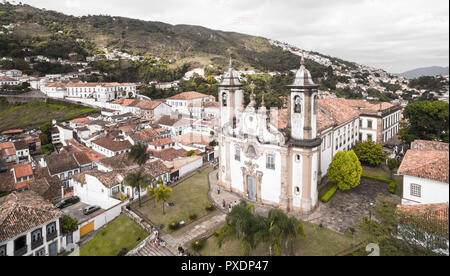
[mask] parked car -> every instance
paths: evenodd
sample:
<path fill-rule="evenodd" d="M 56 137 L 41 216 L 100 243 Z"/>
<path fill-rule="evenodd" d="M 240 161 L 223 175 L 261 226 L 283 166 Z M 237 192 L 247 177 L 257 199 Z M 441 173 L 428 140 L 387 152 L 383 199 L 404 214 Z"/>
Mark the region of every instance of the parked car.
<path fill-rule="evenodd" d="M 72 197 L 65 198 L 60 201 L 54 205 L 56 206 L 56 207 L 61 209 L 65 208 L 69 206 L 77 203 L 80 202 L 80 198 L 76 196 L 72 196 Z"/>
<path fill-rule="evenodd" d="M 92 205 L 92 206 L 85 207 L 83 210 L 84 215 L 88 215 L 102 208 L 100 208 L 100 207 L 96 205 Z"/>

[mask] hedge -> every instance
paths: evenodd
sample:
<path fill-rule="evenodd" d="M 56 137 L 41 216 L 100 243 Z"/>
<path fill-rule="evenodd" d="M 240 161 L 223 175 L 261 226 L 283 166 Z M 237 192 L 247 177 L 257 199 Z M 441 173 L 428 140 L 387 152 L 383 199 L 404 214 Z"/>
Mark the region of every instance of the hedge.
<path fill-rule="evenodd" d="M 332 197 L 335 193 L 337 191 L 338 187 L 337 185 L 336 185 L 332 187 L 321 199 L 322 202 L 327 203 Z"/>
<path fill-rule="evenodd" d="M 394 194 L 396 189 L 396 185 L 395 181 L 392 180 L 379 177 L 372 176 L 363 174 L 361 177 L 368 179 L 369 179 L 385 183 L 388 183 L 389 185 L 388 191 L 393 194 Z"/>

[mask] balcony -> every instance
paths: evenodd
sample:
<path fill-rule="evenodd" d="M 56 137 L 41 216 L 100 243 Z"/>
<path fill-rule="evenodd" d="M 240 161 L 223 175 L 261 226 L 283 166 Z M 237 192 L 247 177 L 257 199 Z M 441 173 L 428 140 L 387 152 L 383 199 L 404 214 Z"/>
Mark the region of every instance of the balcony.
<path fill-rule="evenodd" d="M 31 249 L 33 250 L 42 245 L 43 243 L 43 238 L 38 239 L 40 240 L 32 241 L 31 244 Z"/>
<path fill-rule="evenodd" d="M 51 233 L 47 233 L 47 242 L 48 242 L 56 238 L 57 236 L 57 231 L 55 231 Z"/>
<path fill-rule="evenodd" d="M 14 251 L 14 256 L 21 256 L 25 254 L 26 252 L 27 254 L 27 246 L 25 246 L 23 247 L 18 249 Z"/>

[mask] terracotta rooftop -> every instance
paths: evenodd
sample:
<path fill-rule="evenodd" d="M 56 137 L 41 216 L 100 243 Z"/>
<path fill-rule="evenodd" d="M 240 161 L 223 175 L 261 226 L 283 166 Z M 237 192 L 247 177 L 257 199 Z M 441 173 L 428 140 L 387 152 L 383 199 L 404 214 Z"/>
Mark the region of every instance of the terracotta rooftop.
<path fill-rule="evenodd" d="M 144 173 L 149 175 L 153 178 L 156 178 L 166 173 L 170 172 L 169 168 L 160 160 L 150 160 L 143 166 L 144 170 Z M 132 172 L 136 172 L 141 168 L 136 168 L 134 169 L 126 172 L 122 172 L 121 175 L 125 178 L 128 173 Z"/>
<path fill-rule="evenodd" d="M 179 118 L 172 118 L 172 117 L 168 115 L 163 115 L 156 123 L 156 124 L 161 125 L 168 126 L 172 126 L 176 124 L 179 120 L 182 120 Z"/>
<path fill-rule="evenodd" d="M 201 98 L 209 98 L 210 96 L 208 95 L 193 91 L 189 91 L 191 92 L 184 92 L 168 98 L 170 100 L 191 100 Z"/>
<path fill-rule="evenodd" d="M 134 162 L 128 159 L 128 155 L 127 153 L 123 153 L 112 157 L 104 158 L 95 162 L 111 170 L 124 169 L 122 170 L 133 169 L 137 167 L 138 167 Z"/>
<path fill-rule="evenodd" d="M 130 135 L 134 142 L 139 141 L 147 142 L 160 137 L 159 133 L 155 130 L 151 128 L 149 128 L 145 129 L 139 130 Z"/>
<path fill-rule="evenodd" d="M 115 140 L 111 137 L 105 137 L 92 141 L 92 143 L 96 144 L 104 148 L 114 152 L 120 151 L 128 149 L 132 147 L 132 144 L 127 140 Z"/>
<path fill-rule="evenodd" d="M 172 144 L 175 143 L 172 139 L 168 138 L 163 138 L 147 143 L 150 145 L 158 147 L 163 146 L 168 144 Z"/>
<path fill-rule="evenodd" d="M 62 211 L 55 207 L 52 203 L 48 202 L 33 191 L 24 191 L 19 193 L 13 193 L 7 196 L 0 198 L 0 243 L 13 238 L 31 229 L 55 219 L 59 218 L 63 215 Z"/>
<path fill-rule="evenodd" d="M 166 149 L 158 151 L 152 150 L 148 150 L 148 152 L 150 155 L 165 161 L 171 161 L 178 158 L 182 157 L 186 157 L 187 153 L 187 151 L 183 149 L 178 149 L 178 150 L 173 148 L 170 148 Z"/>
<path fill-rule="evenodd" d="M 86 175 L 89 175 L 94 177 L 98 179 L 105 187 L 110 188 L 121 184 L 121 182 L 117 177 L 119 173 L 115 171 L 109 172 L 103 172 L 95 169 L 93 170 L 89 170 L 73 176 L 73 179 L 78 182 L 82 184 L 87 184 L 86 179 Z"/>
<path fill-rule="evenodd" d="M 16 187 L 14 179 L 12 173 L 9 171 L 5 171 L 7 172 L 0 173 L 0 192 L 10 192 L 16 190 Z"/>
<path fill-rule="evenodd" d="M 13 144 L 10 142 L 3 142 L 5 143 L 0 143 L 0 157 L 4 157 L 11 156 L 16 154 Z"/>
<path fill-rule="evenodd" d="M 16 150 L 23 150 L 28 149 L 28 143 L 27 145 L 26 141 L 22 140 L 16 140 L 18 141 L 14 141 L 13 143 Z"/>
<path fill-rule="evenodd" d="M 61 196 L 61 188 L 63 185 L 61 181 L 58 176 L 51 177 L 48 172 L 44 167 L 35 171 L 35 177 L 34 181 L 28 184 L 29 189 L 35 192 L 45 199 L 48 200 L 52 200 Z"/>
<path fill-rule="evenodd" d="M 151 101 L 147 100 L 136 100 L 136 101 L 130 104 L 130 106 L 134 106 L 141 109 L 148 110 L 153 110 L 159 106 L 159 105 L 164 102 L 161 100 L 155 100 Z"/>
<path fill-rule="evenodd" d="M 399 168 L 397 174 L 406 175 L 433 180 L 445 183 L 449 183 L 449 151 L 448 144 L 439 142 L 416 140 L 411 145 L 411 149 L 407 151 Z"/>
<path fill-rule="evenodd" d="M 325 99 L 318 99 L 317 102 L 318 106 L 330 113 L 335 122 L 339 125 L 359 116 L 361 114 L 357 110 L 350 108 L 350 107 L 345 99 L 332 99 L 329 98 Z"/>
<path fill-rule="evenodd" d="M 55 175 L 60 173 L 79 168 L 79 164 L 78 163 L 73 155 L 74 154 L 66 153 L 63 152 L 59 154 L 55 154 L 44 157 L 44 159 L 47 165 L 47 167 L 51 175 Z"/>
<path fill-rule="evenodd" d="M 9 170 L 14 169 L 14 171 L 16 178 L 20 178 L 28 176 L 33 176 L 33 172 L 31 164 L 26 164 L 20 163 L 18 164 L 12 164 L 9 166 Z"/>

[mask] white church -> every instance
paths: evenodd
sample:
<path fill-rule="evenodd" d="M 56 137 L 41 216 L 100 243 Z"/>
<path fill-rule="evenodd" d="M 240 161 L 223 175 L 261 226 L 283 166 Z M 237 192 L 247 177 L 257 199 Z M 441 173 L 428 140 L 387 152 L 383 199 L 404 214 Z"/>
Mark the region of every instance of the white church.
<path fill-rule="evenodd" d="M 297 71 L 293 85 L 288 85 L 289 95 L 286 109 L 269 111 L 264 105 L 264 97 L 261 106 L 257 109 L 253 90 L 249 105 L 245 107 L 243 85 L 239 80 L 237 72 L 230 67 L 219 87 L 220 116 L 219 139 L 219 185 L 224 189 L 240 195 L 244 198 L 259 204 L 272 206 L 289 212 L 308 213 L 314 211 L 318 204 L 318 184 L 325 175 L 334 155 L 340 150 L 350 150 L 359 140 L 376 139 L 361 135 L 368 127 L 361 104 L 367 105 L 366 111 L 376 106 L 375 112 L 382 105 L 372 105 L 363 101 L 357 104 L 341 99 L 318 99 L 318 85 L 313 82 L 310 72 L 306 69 L 302 57 L 301 68 Z M 383 107 L 384 112 L 376 112 L 369 125 L 380 138 L 384 128 L 380 125 L 384 117 L 400 111 L 394 106 Z"/>

